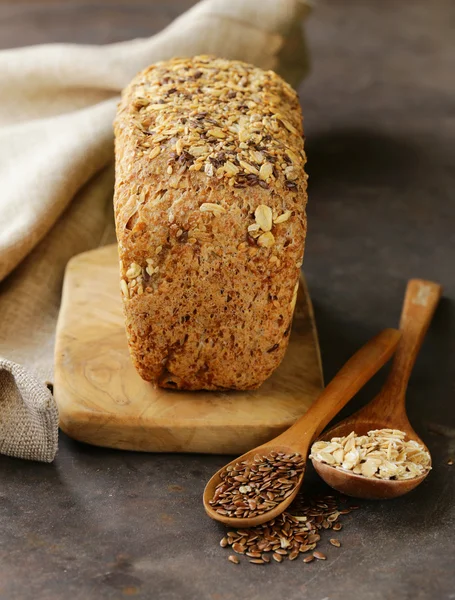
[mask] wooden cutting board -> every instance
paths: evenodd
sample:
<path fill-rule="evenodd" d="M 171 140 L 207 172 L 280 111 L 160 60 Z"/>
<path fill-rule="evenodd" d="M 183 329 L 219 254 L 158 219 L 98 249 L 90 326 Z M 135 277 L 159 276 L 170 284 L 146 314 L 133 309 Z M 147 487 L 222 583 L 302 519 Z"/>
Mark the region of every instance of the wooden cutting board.
<path fill-rule="evenodd" d="M 317 336 L 310 299 L 303 279 L 300 287 L 289 347 L 283 362 L 270 378 L 257 390 L 245 392 L 187 392 L 157 389 L 140 378 L 130 361 L 124 328 L 118 276 L 117 246 L 108 246 L 75 257 L 68 263 L 64 283 L 62 304 L 58 322 L 56 341 L 54 394 L 59 408 L 61 429 L 73 438 L 94 445 L 141 451 L 240 454 L 282 432 L 307 410 L 322 389 L 323 383 Z"/>

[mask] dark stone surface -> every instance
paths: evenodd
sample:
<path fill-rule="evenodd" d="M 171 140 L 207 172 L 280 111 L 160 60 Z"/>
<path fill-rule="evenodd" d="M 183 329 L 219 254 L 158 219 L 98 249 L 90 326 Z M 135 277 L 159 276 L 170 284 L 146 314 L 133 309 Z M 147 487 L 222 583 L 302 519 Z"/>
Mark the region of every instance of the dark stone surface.
<path fill-rule="evenodd" d="M 309 229 L 305 269 L 315 306 L 326 378 L 330 378 L 356 348 L 381 328 L 396 325 L 407 278 L 418 276 L 440 281 L 446 290 L 411 380 L 408 395 L 409 417 L 433 453 L 434 469 L 422 486 L 405 498 L 387 502 L 360 502 L 361 510 L 344 517 L 340 550 L 322 542 L 329 560 L 305 565 L 300 561 L 262 566 L 227 563 L 228 552 L 218 546 L 223 528 L 205 517 L 200 500 L 204 483 L 226 458 L 194 455 L 148 455 L 91 448 L 61 437 L 59 455 L 53 465 L 41 465 L 0 457 L 0 598 L 7 600 L 105 600 L 131 597 L 158 600 L 310 599 L 321 600 L 455 599 L 455 553 L 453 535 L 455 522 L 454 469 L 446 461 L 455 455 L 454 375 L 455 357 L 455 268 L 454 69 L 453 28 L 455 5 L 449 0 L 402 2 L 368 0 L 320 1 L 307 29 L 313 56 L 313 72 L 300 90 L 305 119 L 310 178 Z M 191 1 L 103 0 L 97 2 L 20 1 L 0 4 L 0 42 L 3 47 L 49 41 L 104 42 L 152 34 L 189 5 Z M 371 397 L 385 378 L 383 372 L 362 391 L 344 415 Z M 326 489 L 311 471 L 305 488 L 312 494 Z"/>

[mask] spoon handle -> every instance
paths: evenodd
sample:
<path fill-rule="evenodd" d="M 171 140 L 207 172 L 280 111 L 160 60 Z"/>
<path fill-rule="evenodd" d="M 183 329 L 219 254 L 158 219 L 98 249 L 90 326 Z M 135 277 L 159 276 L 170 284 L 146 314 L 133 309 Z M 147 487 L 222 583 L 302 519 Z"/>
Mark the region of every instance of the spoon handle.
<path fill-rule="evenodd" d="M 393 360 L 391 370 L 386 382 L 377 399 L 375 410 L 380 405 L 389 412 L 391 411 L 398 417 L 405 414 L 405 393 L 413 367 L 441 295 L 442 288 L 438 283 L 417 279 L 408 281 L 400 322 L 400 329 L 402 336 Z"/>
<path fill-rule="evenodd" d="M 305 454 L 309 445 L 333 418 L 364 385 L 385 363 L 390 358 L 398 344 L 401 335 L 399 331 L 394 329 L 386 329 L 373 338 L 354 354 L 330 382 L 305 414 L 285 432 L 273 440 L 274 443 L 285 442 L 296 448 L 300 448 Z"/>

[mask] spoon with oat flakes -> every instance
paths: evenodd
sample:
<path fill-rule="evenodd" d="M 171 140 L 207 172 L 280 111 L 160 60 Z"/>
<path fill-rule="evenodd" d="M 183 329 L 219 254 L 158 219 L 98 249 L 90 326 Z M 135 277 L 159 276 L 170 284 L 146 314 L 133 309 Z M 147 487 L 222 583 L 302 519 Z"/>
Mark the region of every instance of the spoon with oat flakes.
<path fill-rule="evenodd" d="M 298 492 L 303 480 L 305 465 L 310 446 L 324 428 L 357 392 L 385 363 L 392 355 L 401 336 L 400 331 L 393 329 L 386 329 L 371 340 L 355 353 L 326 387 L 307 412 L 282 434 L 270 441 L 246 453 L 232 461 L 215 474 L 206 485 L 203 497 L 204 508 L 210 517 L 232 527 L 254 527 L 270 520 L 282 513 L 294 499 Z"/>
<path fill-rule="evenodd" d="M 328 430 L 313 445 L 310 457 L 317 472 L 328 485 L 349 496 L 371 499 L 384 499 L 398 497 L 412 490 L 424 480 L 431 468 L 431 457 L 428 450 L 411 426 L 406 413 L 405 396 L 407 386 L 413 366 L 441 295 L 441 286 L 433 282 L 415 279 L 408 282 L 400 322 L 401 339 L 394 357 L 390 373 L 386 382 L 379 394 L 363 408 Z"/>

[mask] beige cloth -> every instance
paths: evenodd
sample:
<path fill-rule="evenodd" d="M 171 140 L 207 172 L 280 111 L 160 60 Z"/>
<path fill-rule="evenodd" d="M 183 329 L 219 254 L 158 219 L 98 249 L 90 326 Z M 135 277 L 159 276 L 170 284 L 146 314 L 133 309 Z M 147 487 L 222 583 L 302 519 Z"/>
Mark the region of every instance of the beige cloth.
<path fill-rule="evenodd" d="M 177 56 L 189 56 L 203 53 L 244 60 L 266 69 L 275 69 L 295 86 L 307 70 L 308 64 L 301 23 L 309 8 L 308 0 L 203 0 L 160 33 L 150 38 L 103 46 L 49 45 L 0 52 L 0 358 L 0 448 L 0 452 L 31 459 L 53 460 L 57 442 L 57 415 L 54 402 L 43 382 L 52 381 L 54 332 L 59 305 L 64 267 L 72 255 L 114 241 L 112 210 L 113 164 L 113 141 L 112 124 L 119 93 L 137 72 L 153 62 Z"/>

